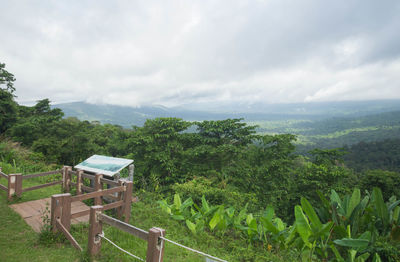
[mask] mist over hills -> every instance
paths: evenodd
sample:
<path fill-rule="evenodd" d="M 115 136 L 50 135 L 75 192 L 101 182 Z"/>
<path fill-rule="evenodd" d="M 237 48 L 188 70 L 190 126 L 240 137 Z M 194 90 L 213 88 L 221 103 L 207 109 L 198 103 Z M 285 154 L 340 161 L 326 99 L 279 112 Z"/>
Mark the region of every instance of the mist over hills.
<path fill-rule="evenodd" d="M 62 109 L 66 117 L 76 117 L 81 120 L 96 121 L 129 127 L 133 125 L 142 126 L 146 120 L 158 117 L 177 117 L 189 121 L 214 120 L 218 120 L 230 118 L 244 118 L 246 122 L 261 121 L 275 121 L 293 119 L 321 120 L 333 117 L 353 117 L 392 111 L 400 110 L 400 100 L 378 100 L 374 101 L 356 101 L 334 102 L 321 102 L 286 104 L 237 104 L 231 103 L 217 104 L 196 104 L 177 107 L 152 106 L 132 107 L 105 104 L 101 105 L 78 102 L 67 103 L 52 105 L 55 107 Z"/>

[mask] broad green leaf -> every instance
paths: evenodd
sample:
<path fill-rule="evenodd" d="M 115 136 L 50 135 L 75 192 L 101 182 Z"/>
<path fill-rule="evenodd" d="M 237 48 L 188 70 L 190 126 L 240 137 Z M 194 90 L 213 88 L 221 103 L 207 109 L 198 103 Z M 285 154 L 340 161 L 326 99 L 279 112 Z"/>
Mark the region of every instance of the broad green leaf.
<path fill-rule="evenodd" d="M 210 209 L 210 208 L 207 201 L 206 200 L 204 194 L 202 197 L 202 208 L 204 213 L 208 212 Z"/>
<path fill-rule="evenodd" d="M 340 262 L 344 262 L 344 260 L 342 256 L 340 254 L 336 247 L 332 244 L 331 243 L 330 247 L 332 251 L 335 255 L 337 261 Z"/>
<path fill-rule="evenodd" d="M 234 224 L 237 226 L 241 224 L 241 223 L 247 216 L 247 208 L 243 208 L 239 213 L 238 216 L 236 216 L 234 220 Z"/>
<path fill-rule="evenodd" d="M 323 236 L 328 236 L 330 231 L 334 225 L 334 223 L 333 222 L 329 222 L 323 225 L 322 226 L 320 230 L 314 234 L 314 236 L 315 238 Z"/>
<path fill-rule="evenodd" d="M 320 199 L 324 205 L 326 209 L 330 209 L 330 204 L 329 202 L 322 193 L 321 191 L 317 190 L 317 193 Z"/>
<path fill-rule="evenodd" d="M 349 204 L 346 211 L 346 216 L 348 219 L 351 215 L 354 209 L 360 202 L 361 196 L 360 189 L 356 188 L 357 189 L 354 189 L 353 193 L 350 199 Z"/>
<path fill-rule="evenodd" d="M 247 215 L 246 220 L 247 225 L 249 225 L 254 218 L 253 217 L 253 213 L 252 215 L 251 213 Z"/>
<path fill-rule="evenodd" d="M 364 249 L 368 246 L 369 242 L 368 240 L 364 239 L 342 238 L 344 239 L 339 239 L 332 241 L 336 244 L 341 246 L 348 247 L 356 249 Z"/>
<path fill-rule="evenodd" d="M 231 218 L 234 216 L 235 210 L 233 207 L 229 207 L 231 208 L 227 208 L 225 211 L 228 217 Z"/>
<path fill-rule="evenodd" d="M 357 238 L 359 239 L 364 239 L 370 241 L 371 241 L 372 237 L 371 233 L 370 231 L 366 231 Z"/>
<path fill-rule="evenodd" d="M 336 191 L 332 189 L 331 192 L 331 202 L 333 203 L 337 203 L 337 211 L 341 216 L 345 215 L 343 207 L 343 204 L 339 196 L 336 192 Z"/>
<path fill-rule="evenodd" d="M 400 200 L 398 200 L 396 201 L 389 206 L 388 209 L 389 212 L 393 210 L 395 208 L 400 204 Z"/>
<path fill-rule="evenodd" d="M 392 219 L 393 223 L 398 224 L 400 212 L 400 206 L 396 206 L 393 211 Z"/>
<path fill-rule="evenodd" d="M 167 204 L 166 200 L 162 200 L 157 202 L 159 203 L 163 211 L 168 212 L 166 213 L 171 214 L 171 209 L 169 205 Z"/>
<path fill-rule="evenodd" d="M 288 235 L 285 241 L 286 246 L 287 245 L 295 238 L 297 230 L 297 227 L 295 223 L 294 223 L 293 227 L 292 225 L 289 231 Z"/>
<path fill-rule="evenodd" d="M 316 230 L 314 231 L 318 231 L 322 228 L 322 224 L 319 219 L 314 209 L 306 198 L 302 197 L 301 198 L 301 205 L 304 211 L 307 215 L 310 220 L 311 224 L 311 226 Z"/>
<path fill-rule="evenodd" d="M 353 249 L 351 249 L 348 251 L 350 255 L 350 262 L 355 262 L 355 258 L 357 253 L 357 251 Z"/>
<path fill-rule="evenodd" d="M 276 227 L 277 227 L 279 231 L 281 231 L 285 229 L 285 225 L 281 219 L 279 218 L 277 218 L 273 221 L 276 223 Z"/>
<path fill-rule="evenodd" d="M 388 227 L 389 221 L 389 216 L 388 209 L 383 199 L 382 193 L 380 189 L 376 187 L 374 188 L 373 189 L 373 195 L 375 206 L 377 213 L 377 215 L 382 221 L 384 229 L 385 229 Z"/>
<path fill-rule="evenodd" d="M 261 217 L 260 220 L 262 224 L 266 229 L 274 234 L 279 234 L 279 230 L 280 231 L 275 225 L 274 226 L 272 222 L 265 217 Z"/>
<path fill-rule="evenodd" d="M 373 257 L 373 258 L 372 262 L 382 262 L 382 261 L 378 253 L 375 253 Z"/>
<path fill-rule="evenodd" d="M 176 193 L 174 196 L 174 205 L 176 209 L 180 209 L 181 205 L 181 200 L 179 194 Z"/>
<path fill-rule="evenodd" d="M 301 238 L 306 245 L 311 248 L 311 244 L 308 239 L 309 237 L 312 233 L 311 228 L 307 219 L 302 210 L 301 206 L 297 205 L 295 207 L 295 220 L 297 232 L 298 232 Z"/>
<path fill-rule="evenodd" d="M 191 197 L 187 199 L 186 199 L 183 204 L 182 204 L 180 208 L 182 211 L 186 209 L 188 207 L 192 206 L 194 202 L 193 201 Z"/>
<path fill-rule="evenodd" d="M 270 221 L 272 221 L 272 219 L 274 215 L 274 208 L 271 206 L 267 206 L 267 207 L 263 215 L 263 217 L 264 217 Z"/>
<path fill-rule="evenodd" d="M 188 220 L 186 220 L 186 224 L 187 226 L 193 234 L 194 234 L 198 233 L 196 231 L 196 225 L 190 221 Z"/>
<path fill-rule="evenodd" d="M 252 219 L 248 225 L 248 226 L 253 232 L 257 232 L 257 227 L 258 227 L 256 219 Z"/>
<path fill-rule="evenodd" d="M 369 258 L 370 254 L 369 253 L 365 253 L 359 256 L 355 259 L 355 262 L 364 262 Z"/>
<path fill-rule="evenodd" d="M 184 216 L 180 215 L 172 215 L 172 218 L 176 220 L 185 220 Z"/>
<path fill-rule="evenodd" d="M 218 224 L 219 222 L 220 224 L 221 218 L 221 214 L 219 212 L 215 212 L 215 213 L 212 219 L 210 220 L 209 225 L 211 230 L 213 230 Z"/>

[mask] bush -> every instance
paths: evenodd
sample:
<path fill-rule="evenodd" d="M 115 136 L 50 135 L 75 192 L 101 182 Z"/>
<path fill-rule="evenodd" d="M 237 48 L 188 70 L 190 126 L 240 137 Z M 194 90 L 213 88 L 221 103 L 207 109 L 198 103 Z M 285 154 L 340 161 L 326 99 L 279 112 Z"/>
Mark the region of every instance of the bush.
<path fill-rule="evenodd" d="M 400 199 L 400 193 L 398 189 L 400 188 L 400 173 L 388 171 L 378 170 L 367 170 L 362 176 L 360 184 L 362 190 L 366 190 L 370 191 L 373 187 L 377 187 L 381 188 L 385 200 L 387 200 L 393 195 Z"/>
<path fill-rule="evenodd" d="M 249 193 L 245 193 L 239 192 L 235 187 L 229 186 L 225 186 L 223 183 L 219 183 L 215 180 L 202 177 L 198 177 L 188 182 L 181 184 L 176 184 L 172 186 L 174 191 L 182 196 L 187 197 L 191 197 L 195 203 L 200 203 L 203 195 L 206 197 L 209 202 L 215 205 L 223 204 L 228 206 L 232 206 L 238 209 L 244 206 L 248 203 L 248 209 L 251 210 L 255 208 L 257 204 L 257 200 L 255 194 Z"/>

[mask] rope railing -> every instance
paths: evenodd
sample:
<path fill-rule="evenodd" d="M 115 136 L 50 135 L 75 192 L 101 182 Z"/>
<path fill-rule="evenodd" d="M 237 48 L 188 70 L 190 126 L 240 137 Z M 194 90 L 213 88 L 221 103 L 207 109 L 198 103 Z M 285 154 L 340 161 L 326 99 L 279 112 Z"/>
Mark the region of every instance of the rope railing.
<path fill-rule="evenodd" d="M 100 237 L 106 240 L 107 241 L 115 247 L 121 251 L 134 258 L 141 261 L 145 261 L 145 260 L 133 254 L 128 251 L 123 249 L 117 245 L 109 239 L 106 236 L 105 238 L 104 230 L 102 233 L 98 235 Z"/>
<path fill-rule="evenodd" d="M 183 245 L 166 238 L 162 236 L 159 237 L 159 238 L 170 243 L 178 246 L 185 249 L 203 256 L 217 261 L 224 262 L 228 262 L 228 261 L 212 256 L 208 254 L 194 249 Z"/>
<path fill-rule="evenodd" d="M 208 254 L 194 249 L 183 245 L 171 240 L 164 237 L 162 229 L 156 228 L 154 228 L 159 230 L 161 234 L 159 238 L 163 241 L 165 241 L 178 246 L 187 250 L 198 254 L 211 259 L 215 261 L 224 262 L 229 262 L 226 260 L 224 260 L 217 257 L 212 256 Z M 100 237 L 106 240 L 115 247 L 128 255 L 141 261 L 145 261 L 145 260 L 139 257 L 120 247 L 105 236 L 104 231 L 102 231 L 102 233 L 97 235 Z M 160 245 L 160 251 L 159 262 L 161 261 L 161 254 L 163 250 L 162 249 L 164 248 L 164 244 L 162 242 Z"/>

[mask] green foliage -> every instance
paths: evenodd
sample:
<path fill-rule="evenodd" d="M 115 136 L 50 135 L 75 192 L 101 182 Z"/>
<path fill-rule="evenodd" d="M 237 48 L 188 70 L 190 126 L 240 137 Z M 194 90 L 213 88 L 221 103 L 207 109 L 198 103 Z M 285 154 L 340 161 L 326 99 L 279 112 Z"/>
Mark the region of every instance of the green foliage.
<path fill-rule="evenodd" d="M 0 62 L 0 89 L 3 90 L 7 91 L 12 94 L 15 90 L 13 83 L 16 80 L 13 74 L 8 72 L 9 71 L 5 70 L 5 64 Z M 2 85 L 6 85 L 5 89 L 4 87 L 3 89 Z"/>
<path fill-rule="evenodd" d="M 14 96 L 13 93 L 15 90 L 13 83 L 15 80 L 14 75 L 5 70 L 5 64 L 0 62 L 0 134 L 4 132 L 14 124 L 17 119 L 17 104 L 14 100 Z M 7 86 L 4 89 L 3 85 Z"/>
<path fill-rule="evenodd" d="M 185 196 L 190 197 L 196 202 L 200 202 L 203 195 L 207 196 L 208 201 L 213 204 L 223 204 L 235 207 L 236 208 L 241 207 L 247 204 L 252 209 L 257 206 L 257 199 L 255 194 L 251 193 L 243 193 L 237 188 L 231 185 L 227 185 L 225 180 L 220 181 L 215 177 L 211 178 L 199 177 L 195 177 L 194 179 L 182 184 L 176 184 L 172 186 L 173 190 L 181 195 Z"/>
<path fill-rule="evenodd" d="M 400 139 L 392 136 L 390 139 L 382 139 L 382 138 L 377 141 L 365 142 L 363 141 L 359 143 L 355 144 L 345 149 L 350 152 L 345 157 L 345 164 L 359 172 L 370 170 L 375 170 L 379 169 L 391 171 L 400 172 L 400 154 L 398 149 L 400 146 Z"/>
<path fill-rule="evenodd" d="M 383 195 L 384 199 L 387 200 L 393 195 L 400 198 L 400 193 L 398 189 L 400 188 L 400 173 L 396 172 L 387 171 L 381 170 L 369 170 L 364 172 L 361 176 L 360 186 L 362 190 L 367 190 L 372 191 L 373 187 L 377 187 L 381 188 Z"/>

